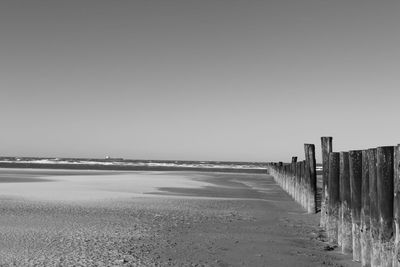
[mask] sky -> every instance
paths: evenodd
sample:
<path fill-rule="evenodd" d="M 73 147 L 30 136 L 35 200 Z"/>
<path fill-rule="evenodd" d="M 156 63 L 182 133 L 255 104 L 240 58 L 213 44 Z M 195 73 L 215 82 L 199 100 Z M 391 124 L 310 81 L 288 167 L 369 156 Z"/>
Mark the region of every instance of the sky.
<path fill-rule="evenodd" d="M 320 136 L 332 136 L 334 151 L 346 151 L 400 143 L 400 124 L 397 120 L 400 109 L 400 1 L 338 0 L 263 0 L 112 0 L 5 0 L 0 2 L 0 155 L 7 156 L 77 157 L 121 157 L 133 159 L 215 160 L 238 161 L 289 161 L 293 155 L 304 159 L 303 143 L 314 143 L 320 160 Z"/>

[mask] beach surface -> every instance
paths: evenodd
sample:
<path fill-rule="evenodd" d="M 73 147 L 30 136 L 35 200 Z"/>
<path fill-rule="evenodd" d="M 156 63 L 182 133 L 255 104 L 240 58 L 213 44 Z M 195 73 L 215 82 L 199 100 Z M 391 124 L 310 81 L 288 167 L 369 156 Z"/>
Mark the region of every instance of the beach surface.
<path fill-rule="evenodd" d="M 12 169 L 0 169 L 0 266 L 325 266 L 360 266 L 352 261 L 350 256 L 345 256 L 327 245 L 318 227 L 319 215 L 309 215 L 297 204 L 267 174 L 220 173 L 202 172 L 139 172 Z"/>

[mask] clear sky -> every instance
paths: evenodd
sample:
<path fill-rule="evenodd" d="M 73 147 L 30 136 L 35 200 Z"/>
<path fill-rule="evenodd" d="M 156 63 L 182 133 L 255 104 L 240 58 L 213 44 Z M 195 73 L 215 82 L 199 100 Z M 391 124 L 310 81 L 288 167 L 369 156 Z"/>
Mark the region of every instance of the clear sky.
<path fill-rule="evenodd" d="M 286 161 L 294 154 L 304 159 L 303 143 L 315 143 L 320 150 L 320 136 L 333 135 L 335 151 L 366 148 L 400 143 L 400 125 L 398 121 L 400 106 L 400 1 L 284 0 L 269 1 L 203 0 L 5 0 L 0 3 L 0 110 L 1 117 L 0 146 L 1 156 L 102 157 L 106 155 L 136 159 L 238 160 L 247 161 Z"/>

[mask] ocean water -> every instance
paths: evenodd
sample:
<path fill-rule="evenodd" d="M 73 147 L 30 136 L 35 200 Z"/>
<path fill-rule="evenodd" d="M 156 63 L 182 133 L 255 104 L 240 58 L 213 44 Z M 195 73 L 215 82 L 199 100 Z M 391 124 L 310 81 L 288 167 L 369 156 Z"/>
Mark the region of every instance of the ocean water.
<path fill-rule="evenodd" d="M 66 169 L 89 169 L 112 170 L 207 170 L 212 171 L 219 170 L 245 172 L 265 172 L 267 164 L 264 162 L 234 162 L 212 161 L 183 161 L 161 160 L 133 160 L 116 158 L 98 159 L 70 158 L 44 158 L 22 157 L 0 157 L 0 167 L 7 168 L 43 168 Z"/>

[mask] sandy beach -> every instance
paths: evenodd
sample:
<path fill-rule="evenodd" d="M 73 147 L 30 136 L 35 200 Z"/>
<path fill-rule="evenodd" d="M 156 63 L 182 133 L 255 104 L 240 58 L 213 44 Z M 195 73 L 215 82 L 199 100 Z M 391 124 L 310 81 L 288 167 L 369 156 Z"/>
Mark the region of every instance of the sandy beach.
<path fill-rule="evenodd" d="M 142 172 L 84 171 L 0 169 L 0 266 L 324 266 L 358 266 L 350 258 L 327 246 L 318 227 L 319 215 L 308 215 L 267 174 L 252 174 L 185 172 Z"/>

